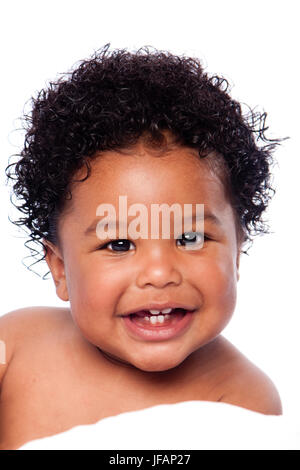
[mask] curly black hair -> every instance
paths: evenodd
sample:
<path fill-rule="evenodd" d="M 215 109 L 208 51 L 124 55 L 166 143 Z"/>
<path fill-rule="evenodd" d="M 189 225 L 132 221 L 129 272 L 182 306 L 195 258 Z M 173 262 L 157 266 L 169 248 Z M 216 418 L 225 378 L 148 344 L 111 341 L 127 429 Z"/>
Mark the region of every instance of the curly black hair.
<path fill-rule="evenodd" d="M 29 228 L 29 239 L 25 244 L 31 249 L 31 255 L 39 253 L 40 259 L 44 259 L 46 247 L 42 239 L 57 243 L 57 221 L 65 206 L 66 200 L 72 198 L 70 187 L 74 174 L 85 165 L 87 170 L 86 179 L 90 173 L 89 161 L 100 151 L 115 150 L 133 145 L 146 133 L 151 136 L 151 142 L 159 146 L 164 140 L 163 131 L 170 131 L 180 144 L 197 149 L 200 158 L 204 158 L 213 151 L 222 155 L 229 175 L 234 209 L 244 234 L 244 242 L 251 241 L 254 235 L 268 233 L 268 227 L 262 216 L 275 190 L 271 186 L 271 166 L 274 162 L 272 152 L 281 139 L 266 139 L 265 114 L 248 110 L 247 114 L 242 113 L 242 105 L 228 95 L 229 83 L 222 77 L 207 75 L 198 59 L 184 56 L 177 56 L 167 51 L 149 50 L 149 46 L 145 46 L 132 53 L 125 49 L 111 50 L 109 42 L 89 58 L 79 63 L 76 69 L 64 75 L 55 82 L 50 82 L 48 86 L 31 99 L 32 109 L 30 115 L 25 115 L 24 126 L 26 132 L 24 145 L 17 162 L 9 164 L 5 171 L 9 179 L 14 179 L 13 192 L 20 204 L 13 203 L 25 215 L 12 223 Z M 44 248 L 40 253 L 27 243 L 33 241 Z"/>

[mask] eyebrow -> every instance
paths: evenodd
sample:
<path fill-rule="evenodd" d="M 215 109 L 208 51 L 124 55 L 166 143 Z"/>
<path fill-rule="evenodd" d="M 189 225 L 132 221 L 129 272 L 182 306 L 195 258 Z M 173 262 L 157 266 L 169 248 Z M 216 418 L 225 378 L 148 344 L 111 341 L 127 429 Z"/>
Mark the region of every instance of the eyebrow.
<path fill-rule="evenodd" d="M 204 221 L 208 220 L 214 224 L 219 227 L 222 227 L 222 224 L 220 220 L 216 215 L 211 212 L 205 212 L 204 210 Z M 97 226 L 101 219 L 99 218 L 100 219 L 95 219 L 89 227 L 85 230 L 84 234 L 85 236 L 93 234 L 95 234 Z M 116 226 L 120 227 L 121 226 L 126 228 L 128 224 L 125 223 L 125 221 L 116 219 Z M 193 222 L 196 218 L 196 214 L 194 212 L 190 218 L 190 216 L 184 217 L 184 221 L 185 220 L 187 224 L 192 218 Z"/>
<path fill-rule="evenodd" d="M 222 227 L 222 224 L 220 220 L 216 215 L 211 212 L 205 212 L 204 210 L 204 221 L 208 220 L 220 227 Z M 187 222 L 191 220 L 192 218 L 193 222 L 196 218 L 196 214 L 194 212 L 191 217 L 189 216 L 184 218 Z"/>
<path fill-rule="evenodd" d="M 85 230 L 84 235 L 89 235 L 95 233 L 96 231 L 97 226 L 101 219 L 99 218 L 100 219 L 95 219 L 89 227 Z M 127 224 L 123 221 L 119 221 L 117 218 L 116 220 L 116 226 L 120 226 L 127 227 Z M 112 221 L 108 221 L 108 223 L 110 222 Z"/>

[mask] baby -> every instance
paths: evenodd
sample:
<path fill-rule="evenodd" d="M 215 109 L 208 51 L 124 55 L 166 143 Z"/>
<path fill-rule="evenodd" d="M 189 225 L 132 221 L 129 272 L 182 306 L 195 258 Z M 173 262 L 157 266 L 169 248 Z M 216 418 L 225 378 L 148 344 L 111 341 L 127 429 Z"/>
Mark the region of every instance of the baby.
<path fill-rule="evenodd" d="M 30 307 L 11 312 L 0 318 L 0 340 L 5 346 L 5 360 L 0 366 L 1 397 L 0 406 L 0 448 L 14 450 L 30 440 L 56 434 L 78 425 L 94 423 L 103 418 L 152 406 L 192 400 L 221 401 L 266 414 L 282 414 L 279 395 L 272 381 L 220 334 L 229 321 L 235 308 L 240 256 L 256 234 L 268 231 L 261 217 L 271 197 L 270 174 L 272 152 L 279 141 L 268 142 L 264 134 L 264 115 L 243 116 L 240 105 L 228 95 L 226 80 L 206 75 L 197 59 L 145 48 L 136 51 L 110 50 L 108 44 L 69 74 L 51 84 L 33 99 L 24 146 L 18 161 L 8 166 L 7 175 L 15 180 L 13 188 L 24 216 L 14 223 L 29 228 L 30 240 L 41 247 L 40 259 L 46 260 L 59 298 L 70 303 L 68 308 Z M 152 212 L 159 207 L 172 209 L 163 213 L 162 236 L 153 236 Z M 171 232 L 166 234 L 165 215 L 171 215 Z M 103 230 L 108 219 L 109 230 Z"/>

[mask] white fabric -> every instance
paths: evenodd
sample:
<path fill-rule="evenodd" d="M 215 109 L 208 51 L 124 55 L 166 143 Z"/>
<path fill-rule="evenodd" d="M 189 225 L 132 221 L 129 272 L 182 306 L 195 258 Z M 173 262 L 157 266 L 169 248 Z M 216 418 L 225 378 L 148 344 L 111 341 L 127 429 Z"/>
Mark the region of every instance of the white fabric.
<path fill-rule="evenodd" d="M 200 401 L 187 401 L 176 404 L 157 406 L 138 411 L 124 413 L 100 420 L 97 424 L 78 426 L 58 435 L 33 441 L 24 445 L 20 450 L 73 450 L 77 449 L 88 450 L 100 449 L 107 450 L 178 449 L 191 450 L 196 449 L 215 450 L 231 449 L 235 450 L 244 449 L 300 449 L 300 418 L 297 423 L 296 417 L 278 416 L 268 416 L 228 404 Z"/>

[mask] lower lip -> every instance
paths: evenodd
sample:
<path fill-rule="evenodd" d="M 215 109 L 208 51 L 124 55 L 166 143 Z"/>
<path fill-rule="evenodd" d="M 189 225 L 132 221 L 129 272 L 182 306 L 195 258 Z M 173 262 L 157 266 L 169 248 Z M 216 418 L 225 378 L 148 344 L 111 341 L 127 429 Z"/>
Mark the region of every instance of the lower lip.
<path fill-rule="evenodd" d="M 123 317 L 124 324 L 127 329 L 137 337 L 144 340 L 151 341 L 157 341 L 168 340 L 176 337 L 183 333 L 187 329 L 191 323 L 193 318 L 193 312 L 186 312 L 184 316 L 180 320 L 174 324 L 166 326 L 152 326 L 151 324 L 144 327 L 135 323 L 131 320 L 130 316 Z"/>

